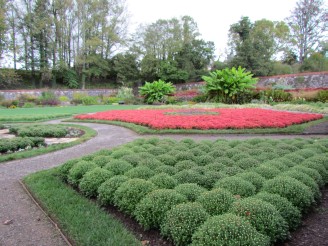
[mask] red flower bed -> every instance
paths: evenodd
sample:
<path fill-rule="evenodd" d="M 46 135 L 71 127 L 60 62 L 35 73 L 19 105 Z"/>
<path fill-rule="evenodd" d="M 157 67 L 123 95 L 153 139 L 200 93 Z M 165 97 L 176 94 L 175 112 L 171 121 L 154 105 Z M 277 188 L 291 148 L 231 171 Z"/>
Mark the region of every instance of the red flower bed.
<path fill-rule="evenodd" d="M 96 114 L 80 115 L 74 117 L 80 119 L 103 120 L 128 122 L 146 126 L 156 129 L 233 129 L 256 128 L 282 128 L 294 124 L 298 124 L 314 120 L 320 119 L 324 116 L 320 114 L 313 114 L 297 113 L 250 108 L 240 109 L 230 109 L 223 108 L 219 109 L 212 109 L 208 110 L 202 109 L 174 110 L 159 110 L 155 109 L 147 110 L 117 110 L 95 113 Z"/>

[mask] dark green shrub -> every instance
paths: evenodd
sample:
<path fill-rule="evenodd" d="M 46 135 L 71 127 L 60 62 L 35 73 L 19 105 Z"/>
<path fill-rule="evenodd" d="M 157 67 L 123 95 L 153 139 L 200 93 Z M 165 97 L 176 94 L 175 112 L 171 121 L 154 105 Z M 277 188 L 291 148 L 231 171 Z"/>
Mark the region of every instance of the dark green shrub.
<path fill-rule="evenodd" d="M 194 157 L 194 159 L 197 164 L 201 166 L 204 166 L 214 162 L 215 161 L 214 157 L 213 157 L 209 155 L 201 155 L 203 156 L 198 156 Z"/>
<path fill-rule="evenodd" d="M 234 176 L 240 173 L 242 173 L 245 171 L 239 167 L 235 166 L 232 167 L 225 167 L 222 171 L 222 173 L 226 174 L 228 176 Z"/>
<path fill-rule="evenodd" d="M 268 102 L 287 102 L 292 101 L 292 95 L 288 92 L 283 91 L 285 90 L 275 89 L 269 89 L 261 92 L 261 97 L 263 101 Z"/>
<path fill-rule="evenodd" d="M 110 156 L 99 155 L 97 156 L 93 159 L 93 162 L 100 167 L 103 167 L 108 163 L 113 160 Z"/>
<path fill-rule="evenodd" d="M 328 102 L 328 90 L 323 90 L 319 91 L 319 92 L 317 96 L 317 100 L 321 102 L 326 103 Z"/>
<path fill-rule="evenodd" d="M 318 201 L 321 197 L 321 195 L 318 184 L 315 182 L 313 178 L 306 174 L 296 170 L 290 170 L 290 171 L 282 173 L 281 175 L 284 176 L 288 176 L 296 179 L 304 184 L 311 189 L 312 193 L 314 194 L 314 198 Z"/>
<path fill-rule="evenodd" d="M 226 166 L 220 163 L 216 162 L 209 164 L 204 167 L 210 171 L 214 171 L 219 172 L 223 170 Z"/>
<path fill-rule="evenodd" d="M 279 176 L 265 182 L 263 185 L 262 191 L 265 191 L 270 193 L 277 194 L 288 199 L 292 204 L 302 211 L 310 206 L 314 201 L 314 197 L 312 192 L 309 187 L 308 187 L 301 182 L 291 177 Z"/>
<path fill-rule="evenodd" d="M 246 157 L 238 160 L 237 159 L 235 165 L 245 170 L 247 170 L 253 167 L 259 166 L 260 162 L 253 158 L 249 157 Z M 247 156 L 249 155 L 244 155 Z"/>
<path fill-rule="evenodd" d="M 178 185 L 178 181 L 169 175 L 165 173 L 160 173 L 156 175 L 155 175 L 148 180 L 155 184 L 158 188 L 163 189 L 172 189 L 176 186 Z"/>
<path fill-rule="evenodd" d="M 185 184 L 181 184 L 177 186 L 176 186 L 174 190 L 175 190 L 186 197 L 189 201 L 194 201 L 198 198 L 200 194 L 208 190 L 194 183 L 183 183 Z"/>
<path fill-rule="evenodd" d="M 115 175 L 120 175 L 125 173 L 133 168 L 132 164 L 131 164 L 126 161 L 122 160 L 112 159 L 109 163 L 104 166 L 104 169 L 108 169 L 107 170 L 112 172 Z"/>
<path fill-rule="evenodd" d="M 277 194 L 273 194 L 265 192 L 261 192 L 257 194 L 253 197 L 262 200 L 271 204 L 275 207 L 283 218 L 284 218 L 288 225 L 290 230 L 295 230 L 301 223 L 301 211 L 285 198 Z"/>
<path fill-rule="evenodd" d="M 283 172 L 288 170 L 289 168 L 289 166 L 287 166 L 279 160 L 275 159 L 276 160 L 272 160 L 266 161 L 264 164 L 263 162 L 264 166 L 273 167 Z"/>
<path fill-rule="evenodd" d="M 147 167 L 153 170 L 162 165 L 162 163 L 154 157 L 153 158 L 141 159 L 139 163 L 139 166 L 142 166 Z"/>
<path fill-rule="evenodd" d="M 170 189 L 158 189 L 160 190 L 155 190 L 148 194 L 137 204 L 136 209 L 134 213 L 137 221 L 147 230 L 152 228 L 158 228 L 162 223 L 167 211 L 168 211 L 174 206 L 187 201 L 186 197 L 175 191 Z"/>
<path fill-rule="evenodd" d="M 324 165 L 319 162 L 316 162 L 319 160 L 317 160 L 312 157 L 308 159 L 300 164 L 300 166 L 302 166 L 314 169 L 318 171 L 322 177 L 323 180 L 327 185 L 328 181 L 328 172 Z"/>
<path fill-rule="evenodd" d="M 218 157 L 220 158 L 216 158 L 215 163 L 219 163 L 226 166 L 230 166 L 230 167 L 235 165 L 235 162 L 233 161 L 228 157 Z"/>
<path fill-rule="evenodd" d="M 265 165 L 261 164 L 263 165 L 256 167 L 250 170 L 259 174 L 263 177 L 267 179 L 271 179 L 280 174 L 280 170 L 274 167 L 270 167 L 269 165 Z"/>
<path fill-rule="evenodd" d="M 125 176 L 121 175 L 116 175 L 102 183 L 98 189 L 98 197 L 97 199 L 100 204 L 101 205 L 106 206 L 115 204 L 114 203 L 114 195 L 115 191 L 119 188 L 120 185 L 129 180 L 129 178 Z"/>
<path fill-rule="evenodd" d="M 307 159 L 307 161 L 316 163 L 321 164 L 324 166 L 327 171 L 328 171 L 328 157 L 327 153 L 328 151 L 326 151 L 326 153 L 318 155 L 316 155 Z"/>
<path fill-rule="evenodd" d="M 61 137 L 65 137 L 68 133 L 68 128 L 64 126 L 56 125 L 21 125 L 17 126 L 12 126 L 9 128 L 9 132 L 18 136 L 23 137 L 57 137 L 57 138 Z"/>
<path fill-rule="evenodd" d="M 139 166 L 134 168 L 133 168 L 124 173 L 124 175 L 130 178 L 148 179 L 154 175 L 155 175 L 155 172 L 149 168 L 145 166 Z"/>
<path fill-rule="evenodd" d="M 154 146 L 156 147 L 149 148 L 148 151 L 155 156 L 158 156 L 166 153 L 168 152 L 164 149 L 159 147 Z"/>
<path fill-rule="evenodd" d="M 304 158 L 309 158 L 315 155 L 316 153 L 313 151 L 309 149 L 301 149 L 303 150 L 299 150 L 295 152 L 294 153 L 294 154 L 302 156 Z"/>
<path fill-rule="evenodd" d="M 80 161 L 79 159 L 73 159 L 71 160 L 70 160 L 66 162 L 62 165 L 59 167 L 57 175 L 62 181 L 67 182 L 68 175 L 69 171 L 74 165 Z"/>
<path fill-rule="evenodd" d="M 197 229 L 200 226 L 205 222 L 208 217 L 208 215 L 202 206 L 198 203 L 184 203 L 175 206 L 167 212 L 166 216 L 161 226 L 161 234 L 166 237 L 170 238 L 176 246 L 180 246 L 187 245 L 191 242 L 192 235 Z"/>
<path fill-rule="evenodd" d="M 240 147 L 236 147 L 235 150 L 237 153 L 231 157 L 232 160 L 236 162 L 240 160 L 247 159 L 245 158 L 250 158 L 250 156 L 248 154 L 244 153 L 241 152 L 243 151 L 238 148 Z"/>
<path fill-rule="evenodd" d="M 87 197 L 95 197 L 98 195 L 97 192 L 98 189 L 101 184 L 113 176 L 114 176 L 112 172 L 108 171 L 108 170 L 97 167 L 85 173 L 79 183 L 79 188 L 82 193 L 83 194 Z"/>
<path fill-rule="evenodd" d="M 157 159 L 162 163 L 165 165 L 174 166 L 177 161 L 175 157 L 168 154 L 164 154 L 157 157 Z"/>
<path fill-rule="evenodd" d="M 249 197 L 250 198 L 241 199 L 232 204 L 232 206 L 229 212 L 245 218 L 257 229 L 257 231 L 265 235 L 269 236 L 273 243 L 279 240 L 283 241 L 287 238 L 288 234 L 288 224 L 273 205 L 267 202 L 257 199 Z"/>
<path fill-rule="evenodd" d="M 80 181 L 85 173 L 94 169 L 94 168 L 98 167 L 95 163 L 87 161 L 82 161 L 84 160 L 80 161 L 74 165 L 72 167 L 69 171 L 67 176 L 67 180 L 69 184 L 76 187 L 78 186 Z"/>
<path fill-rule="evenodd" d="M 127 213 L 131 215 L 133 215 L 136 205 L 139 203 L 141 199 L 149 193 L 157 188 L 152 182 L 141 179 L 131 179 L 121 184 L 114 194 L 114 204 L 122 211 Z"/>
<path fill-rule="evenodd" d="M 193 167 L 189 170 L 195 171 L 200 174 L 203 175 L 208 171 L 204 166 L 197 166 L 197 165 Z"/>
<path fill-rule="evenodd" d="M 214 184 L 219 180 L 226 177 L 226 174 L 222 173 L 224 172 L 209 171 L 205 171 L 200 178 L 199 182 L 198 184 L 207 189 L 209 189 L 213 188 Z"/>
<path fill-rule="evenodd" d="M 239 177 L 225 177 L 215 183 L 214 188 L 221 188 L 225 189 L 229 191 L 234 195 L 238 195 L 242 197 L 246 197 L 251 196 L 255 194 L 256 188 L 253 184 Z"/>
<path fill-rule="evenodd" d="M 199 183 L 201 179 L 201 175 L 197 172 L 192 170 L 185 170 L 178 172 L 173 176 L 180 184 L 187 183 Z"/>
<path fill-rule="evenodd" d="M 203 143 L 198 144 L 196 148 L 197 148 L 202 151 L 206 153 L 209 153 L 212 149 L 209 145 L 203 142 Z"/>
<path fill-rule="evenodd" d="M 175 157 L 177 161 L 189 160 L 193 160 L 194 158 L 194 156 L 192 152 L 190 151 L 183 151 L 182 153 L 182 151 L 178 153 Z"/>
<path fill-rule="evenodd" d="M 175 166 L 175 168 L 179 171 L 188 170 L 194 167 L 197 167 L 198 166 L 194 161 L 190 160 L 184 160 L 182 161 L 178 161 Z"/>
<path fill-rule="evenodd" d="M 157 173 L 162 173 L 162 172 L 167 174 L 171 176 L 171 175 L 175 175 L 178 171 L 175 167 L 166 165 L 162 165 L 158 167 L 154 170 L 156 174 Z"/>
<path fill-rule="evenodd" d="M 129 150 L 121 148 L 122 149 L 117 149 L 112 152 L 111 157 L 115 159 L 119 159 L 123 157 L 124 156 L 132 154 L 135 154 L 130 150 Z"/>
<path fill-rule="evenodd" d="M 322 178 L 322 177 L 318 171 L 312 168 L 310 168 L 303 166 L 299 165 L 294 167 L 290 170 L 295 170 L 306 174 L 310 176 L 311 178 L 315 180 L 315 182 L 320 186 L 318 187 L 322 187 L 326 184 L 325 183 Z"/>
<path fill-rule="evenodd" d="M 119 159 L 122 160 L 123 160 L 129 163 L 135 167 L 136 166 L 141 162 L 143 158 L 138 154 L 128 154 L 130 155 L 126 155 Z"/>
<path fill-rule="evenodd" d="M 141 96 L 144 96 L 144 99 L 146 103 L 151 104 L 155 102 L 165 102 L 165 100 L 166 96 L 171 94 L 175 92 L 175 88 L 172 83 L 168 82 L 168 83 L 162 80 L 157 80 L 159 81 L 153 81 L 152 83 L 146 82 L 143 86 L 139 88 L 139 92 Z"/>
<path fill-rule="evenodd" d="M 300 163 L 304 161 L 306 159 L 300 155 L 296 153 L 291 153 L 284 156 L 284 158 L 286 158 L 296 163 Z"/>
<path fill-rule="evenodd" d="M 260 233 L 245 219 L 239 216 L 228 213 L 222 215 L 210 217 L 203 225 L 199 227 L 197 231 L 193 234 L 192 238 L 192 242 L 191 246 L 221 246 L 225 245 L 234 246 L 270 246 L 270 238 Z"/>
<path fill-rule="evenodd" d="M 194 156 L 199 156 L 204 155 L 207 153 L 201 150 L 196 147 L 197 148 L 194 148 L 191 150 Z"/>
<path fill-rule="evenodd" d="M 258 191 L 262 188 L 263 184 L 266 180 L 266 179 L 259 174 L 258 173 L 249 171 L 250 172 L 246 172 L 238 174 L 237 173 L 237 177 L 239 177 L 251 183 L 256 187 L 256 191 Z"/>
<path fill-rule="evenodd" d="M 208 153 L 209 155 L 215 158 L 222 157 L 225 155 L 225 151 L 221 149 L 215 149 Z"/>
<path fill-rule="evenodd" d="M 204 193 L 200 194 L 196 201 L 199 202 L 210 215 L 219 215 L 224 213 L 227 212 L 231 205 L 236 200 L 235 196 L 227 190 L 218 188 L 219 189 L 214 189 L 210 191 L 202 192 Z"/>

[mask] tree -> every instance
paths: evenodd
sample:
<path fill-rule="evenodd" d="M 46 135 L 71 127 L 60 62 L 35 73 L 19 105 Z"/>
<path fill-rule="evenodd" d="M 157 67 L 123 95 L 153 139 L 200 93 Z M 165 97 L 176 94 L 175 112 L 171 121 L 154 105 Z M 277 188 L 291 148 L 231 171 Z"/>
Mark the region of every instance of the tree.
<path fill-rule="evenodd" d="M 114 65 L 114 70 L 116 74 L 116 78 L 117 82 L 124 84 L 131 82 L 134 83 L 140 78 L 139 64 L 138 64 L 136 55 L 131 53 L 120 53 L 113 57 Z"/>
<path fill-rule="evenodd" d="M 299 0 L 296 5 L 295 9 L 292 11 L 291 15 L 288 19 L 288 23 L 291 31 L 292 39 L 292 43 L 297 51 L 298 55 L 299 62 L 302 64 L 312 51 L 317 51 L 320 42 L 327 34 L 328 29 L 327 22 L 328 10 L 324 6 L 324 0 Z"/>
<path fill-rule="evenodd" d="M 1 60 L 5 50 L 6 44 L 6 34 L 7 30 L 6 19 L 6 10 L 7 12 L 6 0 L 0 0 L 0 62 Z M 1 62 L 0 64 L 0 69 L 1 67 Z"/>

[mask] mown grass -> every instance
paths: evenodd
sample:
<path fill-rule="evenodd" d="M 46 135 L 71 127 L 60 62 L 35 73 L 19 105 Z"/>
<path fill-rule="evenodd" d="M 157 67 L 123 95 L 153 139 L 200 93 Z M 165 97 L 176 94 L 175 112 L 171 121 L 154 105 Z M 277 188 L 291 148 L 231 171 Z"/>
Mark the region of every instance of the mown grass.
<path fill-rule="evenodd" d="M 0 109 L 0 123 L 21 122 L 37 122 L 49 120 L 53 119 L 69 117 L 76 114 L 90 113 L 111 110 L 116 110 L 135 109 L 141 106 L 136 105 L 98 105 L 84 106 L 80 105 L 80 106 L 51 107 L 24 108 L 8 109 Z"/>
<path fill-rule="evenodd" d="M 69 235 L 69 239 L 74 242 L 74 245 L 89 246 L 89 245 L 98 246 L 112 245 L 111 246 L 141 245 L 141 243 L 129 232 L 125 229 L 123 225 L 98 207 L 95 203 L 81 196 L 75 191 L 60 181 L 55 175 L 57 171 L 54 169 L 43 171 L 30 175 L 24 178 L 24 183 L 33 194 L 38 201 L 42 201 L 41 206 L 47 211 L 49 216 L 58 223 L 66 235 Z"/>
<path fill-rule="evenodd" d="M 83 120 L 73 119 L 68 121 L 75 122 L 86 122 L 108 124 L 115 125 L 125 127 L 134 131 L 139 134 L 301 134 L 309 127 L 328 121 L 328 117 L 325 117 L 322 119 L 301 124 L 293 125 L 283 128 L 266 128 L 244 129 L 235 129 L 213 130 L 202 130 L 192 129 L 188 130 L 184 129 L 166 129 L 158 130 L 154 129 L 144 126 L 126 122 L 116 121 L 94 120 Z"/>
<path fill-rule="evenodd" d="M 51 145 L 47 147 L 43 147 L 36 149 L 26 150 L 21 152 L 17 152 L 9 154 L 1 155 L 0 158 L 0 162 L 3 162 L 31 157 L 44 154 L 55 151 L 74 146 L 75 145 L 79 144 L 88 140 L 97 135 L 96 131 L 88 127 L 72 124 L 66 124 L 63 126 L 68 126 L 76 128 L 83 130 L 85 134 L 75 141 L 68 143 L 66 143 Z"/>

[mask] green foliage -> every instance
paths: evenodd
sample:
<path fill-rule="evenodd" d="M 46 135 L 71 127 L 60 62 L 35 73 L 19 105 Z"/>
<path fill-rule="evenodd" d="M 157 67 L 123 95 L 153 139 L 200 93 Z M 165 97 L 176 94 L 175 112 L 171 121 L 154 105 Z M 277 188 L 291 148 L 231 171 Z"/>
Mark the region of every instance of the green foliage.
<path fill-rule="evenodd" d="M 319 186 L 319 187 L 323 187 L 325 184 L 321 175 L 318 171 L 312 168 L 307 167 L 299 165 L 298 165 L 294 167 L 290 170 L 295 170 L 306 174 L 310 176 Z"/>
<path fill-rule="evenodd" d="M 207 171 L 207 167 L 199 167 L 205 169 L 205 170 L 202 174 L 198 183 L 198 184 L 207 189 L 212 189 L 215 183 L 219 180 L 227 176 L 226 175 L 226 174 L 222 172 L 212 171 Z"/>
<path fill-rule="evenodd" d="M 261 175 L 263 177 L 267 179 L 271 179 L 280 174 L 280 172 L 278 168 L 272 167 L 269 165 L 262 164 L 261 166 L 256 167 L 252 169 L 252 171 L 257 173 Z"/>
<path fill-rule="evenodd" d="M 169 175 L 173 175 L 177 173 L 178 171 L 175 167 L 167 165 L 162 165 L 158 167 L 154 170 L 157 173 L 165 173 Z"/>
<path fill-rule="evenodd" d="M 79 186 L 80 191 L 87 197 L 95 197 L 98 195 L 97 191 L 100 185 L 107 180 L 113 176 L 113 173 L 105 169 L 103 169 L 99 167 L 97 167 L 85 173 L 80 181 Z"/>
<path fill-rule="evenodd" d="M 134 97 L 134 96 L 132 88 L 127 87 L 123 86 L 124 87 L 120 87 L 117 92 L 117 97 L 124 100 L 129 99 L 135 98 Z"/>
<path fill-rule="evenodd" d="M 4 154 L 18 151 L 30 149 L 35 147 L 44 146 L 46 145 L 44 141 L 45 141 L 44 138 L 36 137 L 17 137 L 15 138 L 10 139 L 4 138 L 6 139 L 1 139 L 0 144 L 0 153 Z"/>
<path fill-rule="evenodd" d="M 144 166 L 138 166 L 136 167 L 131 169 L 124 173 L 124 175 L 130 178 L 137 178 L 144 179 L 148 179 L 156 174 L 155 173 L 155 172 L 148 167 Z"/>
<path fill-rule="evenodd" d="M 314 196 L 310 188 L 305 185 L 301 182 L 291 177 L 279 176 L 265 182 L 263 186 L 262 190 L 270 193 L 277 194 L 288 199 L 291 203 L 301 211 L 309 207 L 314 201 Z"/>
<path fill-rule="evenodd" d="M 174 190 L 175 190 L 186 197 L 188 200 L 192 202 L 196 200 L 203 192 L 207 191 L 206 189 L 194 183 L 183 183 L 185 184 L 181 184 L 175 187 Z"/>
<path fill-rule="evenodd" d="M 97 156 L 93 158 L 93 162 L 100 167 L 103 167 L 111 161 L 112 161 L 112 158 L 109 156 L 101 155 L 97 155 Z"/>
<path fill-rule="evenodd" d="M 242 197 L 246 197 L 251 196 L 255 194 L 256 188 L 252 183 L 245 180 L 239 177 L 225 177 L 215 183 L 214 188 L 221 188 L 225 189 L 229 191 L 234 195 L 238 195 Z"/>
<path fill-rule="evenodd" d="M 253 197 L 262 200 L 271 204 L 275 207 L 288 224 L 290 230 L 295 230 L 301 223 L 301 211 L 285 198 L 277 194 L 272 194 L 265 192 L 261 192 L 257 194 Z"/>
<path fill-rule="evenodd" d="M 64 83 L 69 87 L 67 88 L 73 89 L 77 89 L 79 86 L 78 75 L 76 71 L 72 69 L 68 68 L 64 69 L 62 70 L 64 71 L 61 71 L 63 77 Z"/>
<path fill-rule="evenodd" d="M 275 89 L 269 89 L 267 90 L 261 91 L 260 94 L 261 100 L 266 103 L 277 102 L 288 102 L 292 101 L 292 95 L 288 92 L 283 91 L 285 90 Z"/>
<path fill-rule="evenodd" d="M 210 191 L 203 192 L 197 199 L 196 201 L 200 203 L 204 208 L 211 216 L 215 215 L 219 215 L 227 212 L 231 205 L 237 199 L 230 192 L 224 189 L 214 189 Z"/>
<path fill-rule="evenodd" d="M 66 126 L 56 125 L 51 125 L 47 124 L 49 125 L 22 125 L 12 126 L 9 128 L 9 132 L 18 136 L 23 137 L 53 137 L 57 138 L 64 137 L 68 134 L 68 129 Z"/>
<path fill-rule="evenodd" d="M 129 178 L 125 176 L 121 175 L 116 175 L 102 183 L 98 189 L 98 195 L 97 199 L 100 204 L 104 206 L 113 205 L 114 203 L 114 194 L 116 190 L 120 187 L 120 185 L 129 180 Z"/>
<path fill-rule="evenodd" d="M 166 83 L 166 82 L 162 80 L 158 80 L 151 83 L 147 82 L 146 82 L 144 86 L 140 87 L 139 90 L 140 95 L 144 96 L 145 98 L 145 102 L 151 104 L 155 102 L 161 102 L 161 103 L 165 102 L 165 96 L 167 96 L 175 92 L 175 87 L 171 84 L 173 83 Z"/>
<path fill-rule="evenodd" d="M 76 187 L 79 185 L 80 181 L 85 173 L 92 170 L 98 166 L 92 162 L 83 160 L 81 161 L 80 161 L 74 165 L 72 167 L 69 171 L 67 177 L 67 179 L 68 183 L 75 187 Z"/>
<path fill-rule="evenodd" d="M 7 69 L 2 68 L 0 74 L 0 88 L 2 89 L 13 88 L 18 85 L 21 81 L 22 78 L 17 73 L 14 69 Z"/>
<path fill-rule="evenodd" d="M 129 163 L 127 161 L 121 160 L 114 160 L 116 159 L 112 160 L 107 164 L 103 167 L 106 169 L 110 171 L 115 175 L 119 175 L 123 174 L 133 168 L 133 166 Z"/>
<path fill-rule="evenodd" d="M 147 230 L 151 228 L 159 228 L 162 223 L 167 211 L 168 211 L 174 206 L 187 201 L 185 197 L 176 191 L 169 189 L 158 189 L 160 190 L 155 190 L 145 196 L 138 204 L 134 213 L 137 221 Z"/>
<path fill-rule="evenodd" d="M 173 176 L 180 184 L 187 183 L 199 183 L 201 179 L 201 175 L 197 172 L 193 170 L 183 170 L 178 172 Z"/>
<path fill-rule="evenodd" d="M 174 187 L 178 185 L 178 184 L 177 180 L 176 180 L 168 174 L 166 173 L 159 173 L 150 178 L 149 181 L 150 181 L 155 184 L 158 188 L 163 189 L 173 189 Z"/>
<path fill-rule="evenodd" d="M 175 168 L 179 171 L 188 170 L 194 167 L 195 167 L 199 166 L 193 161 L 189 160 L 183 160 L 178 162 L 177 162 L 175 166 Z"/>
<path fill-rule="evenodd" d="M 174 166 L 176 162 L 177 162 L 175 157 L 171 155 L 168 154 L 164 154 L 157 157 L 157 159 L 163 163 L 165 165 Z"/>
<path fill-rule="evenodd" d="M 270 238 L 260 233 L 245 219 L 239 216 L 233 215 L 235 214 L 226 213 L 225 214 L 211 217 L 201 226 L 199 228 L 193 235 L 192 240 L 192 246 L 220 246 L 224 245 L 231 246 L 270 246 Z"/>
<path fill-rule="evenodd" d="M 180 246 L 186 245 L 190 243 L 193 234 L 197 229 L 200 226 L 205 222 L 208 217 L 208 215 L 202 206 L 198 203 L 184 203 L 176 206 L 167 212 L 166 217 L 161 227 L 161 234 L 169 238 L 173 241 L 175 245 Z"/>
<path fill-rule="evenodd" d="M 245 172 L 238 174 L 237 173 L 237 177 L 239 177 L 251 183 L 256 187 L 256 191 L 258 191 L 262 188 L 263 184 L 266 180 L 266 179 L 259 174 L 255 172 L 249 171 L 250 172 Z"/>
<path fill-rule="evenodd" d="M 114 194 L 114 204 L 122 211 L 127 213 L 131 215 L 134 213 L 136 206 L 140 201 L 145 196 L 152 191 L 156 189 L 156 187 L 152 182 L 141 179 L 131 179 L 121 184 Z"/>
<path fill-rule="evenodd" d="M 66 162 L 62 165 L 59 167 L 57 176 L 61 178 L 60 179 L 64 181 L 65 182 L 67 182 L 68 175 L 69 171 L 74 165 L 80 161 L 79 159 L 74 159 L 70 160 Z"/>
<path fill-rule="evenodd" d="M 319 92 L 317 96 L 317 100 L 324 103 L 328 103 L 328 90 L 323 90 L 319 91 Z"/>
<path fill-rule="evenodd" d="M 245 72 L 245 69 L 240 67 L 239 66 L 237 70 L 234 66 L 231 70 L 227 68 L 222 70 L 218 70 L 213 72 L 210 72 L 210 76 L 204 76 L 202 77 L 206 84 L 205 88 L 207 93 L 209 97 L 214 99 L 216 102 L 231 103 L 236 102 L 237 98 L 236 98 L 238 93 L 246 92 L 248 89 L 254 88 L 253 86 L 257 81 L 250 72 Z"/>
<path fill-rule="evenodd" d="M 267 202 L 257 199 L 249 197 L 235 202 L 229 211 L 230 212 L 239 216 L 241 216 L 250 221 L 250 222 L 257 230 L 259 232 L 270 237 L 271 241 L 273 243 L 279 240 L 285 240 L 288 235 L 288 226 L 286 222 L 274 206 Z"/>

